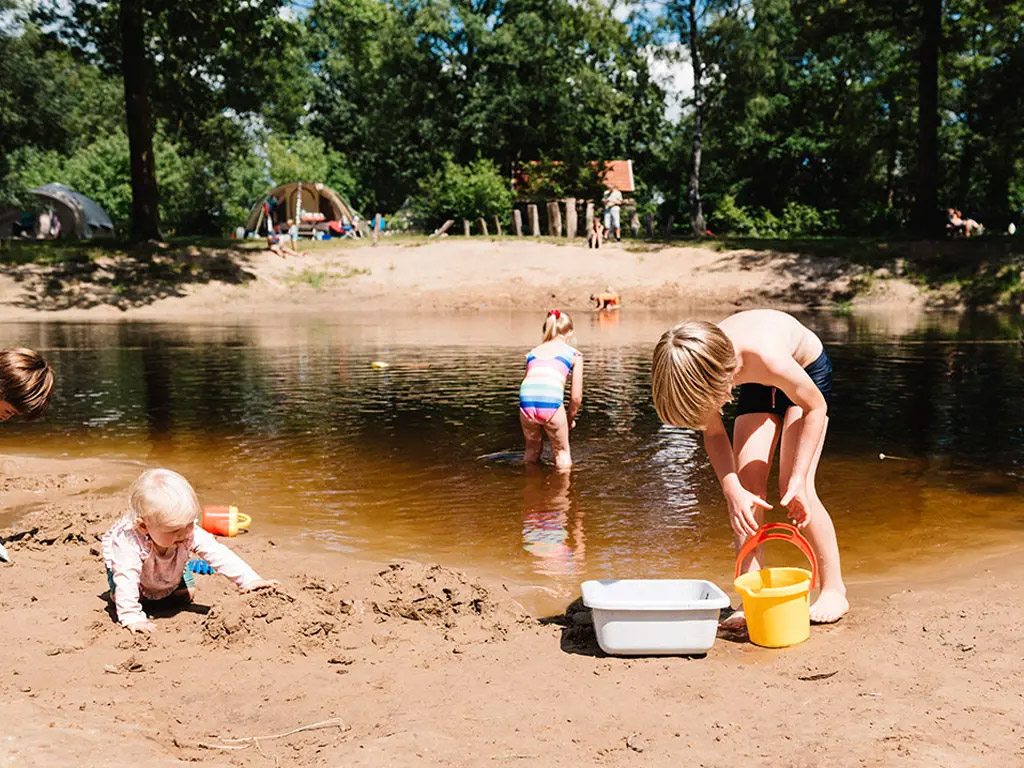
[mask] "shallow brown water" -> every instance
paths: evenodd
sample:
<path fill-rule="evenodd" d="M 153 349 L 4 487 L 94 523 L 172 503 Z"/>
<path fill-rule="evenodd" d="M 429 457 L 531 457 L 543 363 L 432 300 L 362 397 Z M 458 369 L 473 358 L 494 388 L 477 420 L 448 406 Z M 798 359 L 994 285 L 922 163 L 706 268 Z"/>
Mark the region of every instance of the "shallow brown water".
<path fill-rule="evenodd" d="M 245 324 L 41 323 L 0 325 L 0 342 L 44 349 L 58 370 L 59 389 L 50 415 L 41 424 L 10 424 L 0 427 L 0 450 L 8 454 L 119 458 L 178 469 L 193 481 L 205 502 L 236 503 L 276 535 L 375 557 L 412 556 L 504 575 L 513 583 L 534 585 L 558 601 L 572 594 L 584 578 L 680 575 L 730 582 L 730 533 L 720 492 L 696 433 L 660 426 L 649 395 L 649 357 L 655 340 L 678 317 L 625 310 L 618 319 L 578 313 L 577 342 L 586 357 L 584 404 L 573 439 L 574 471 L 568 475 L 523 469 L 516 397 L 526 351 L 539 340 L 540 317 L 533 314 L 372 315 L 351 313 L 322 318 L 276 318 Z M 836 521 L 846 570 L 855 584 L 882 576 L 907 563 L 936 562 L 972 549 L 1023 537 L 1024 368 L 1015 319 L 991 317 L 820 316 L 803 318 L 826 340 L 837 376 L 830 429 L 817 487 Z M 780 546 L 768 555 L 778 564 L 800 559 Z M 375 359 L 391 363 L 385 371 L 370 367 Z M 906 460 L 878 460 L 880 451 Z"/>

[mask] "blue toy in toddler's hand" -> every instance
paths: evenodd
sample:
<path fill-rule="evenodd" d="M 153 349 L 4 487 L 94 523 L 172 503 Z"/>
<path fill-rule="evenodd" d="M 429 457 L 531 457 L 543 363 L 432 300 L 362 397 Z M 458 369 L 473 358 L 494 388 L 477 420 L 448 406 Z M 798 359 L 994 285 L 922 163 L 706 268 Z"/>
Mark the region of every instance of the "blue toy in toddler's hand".
<path fill-rule="evenodd" d="M 205 560 L 197 558 L 188 561 L 186 568 L 196 574 L 205 575 L 214 574 L 215 572 L 214 568 Z"/>

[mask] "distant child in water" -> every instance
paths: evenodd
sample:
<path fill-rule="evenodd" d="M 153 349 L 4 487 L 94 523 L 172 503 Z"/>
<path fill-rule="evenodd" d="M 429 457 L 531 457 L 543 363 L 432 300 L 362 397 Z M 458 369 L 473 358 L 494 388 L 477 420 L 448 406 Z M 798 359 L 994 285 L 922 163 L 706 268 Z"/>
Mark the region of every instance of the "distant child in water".
<path fill-rule="evenodd" d="M 779 487 L 782 504 L 797 527 L 804 528 L 818 558 L 822 591 L 810 610 L 811 620 L 821 624 L 837 621 L 848 609 L 835 530 L 831 518 L 816 493 L 815 476 L 825 439 L 832 382 L 832 364 L 819 338 L 792 316 L 776 310 L 753 310 L 736 313 L 717 324 L 701 321 L 683 322 L 663 334 L 653 354 L 652 382 L 653 400 L 660 418 L 667 424 L 703 430 L 705 447 L 723 489 L 737 548 L 761 526 L 765 510 L 773 508 L 765 501 L 768 477 L 776 445 L 780 445 Z M 740 387 L 732 445 L 721 418 L 721 407 L 732 399 L 733 386 Z M 743 627 L 744 617 L 738 612 L 722 623 L 727 628 Z M 756 552 L 744 566 L 744 572 L 760 569 L 761 552 Z"/>
<path fill-rule="evenodd" d="M 548 437 L 556 467 L 561 470 L 570 469 L 572 462 L 569 443 L 569 430 L 575 427 L 575 418 L 582 401 L 583 377 L 583 355 L 570 345 L 574 332 L 573 322 L 568 314 L 556 309 L 549 312 L 542 327 L 543 342 L 528 353 L 526 374 L 520 386 L 520 420 L 526 443 L 525 462 L 539 462 L 545 433 Z M 566 379 L 572 373 L 570 401 L 568 411 L 563 403 Z"/>
<path fill-rule="evenodd" d="M 54 381 L 54 372 L 44 358 L 34 351 L 26 348 L 7 348 L 0 351 L 0 422 L 6 421 L 15 416 L 21 416 L 28 420 L 34 420 L 42 416 L 47 410 L 50 403 Z"/>
<path fill-rule="evenodd" d="M 188 481 L 178 473 L 164 469 L 152 469 L 143 473 L 129 489 L 129 510 L 103 535 L 102 548 L 110 590 L 119 622 L 134 632 L 151 632 L 156 628 L 143 610 L 145 604 L 160 601 L 188 604 L 195 596 L 194 576 L 186 568 L 189 558 L 194 554 L 204 559 L 219 573 L 230 578 L 243 592 L 276 585 L 276 581 L 263 579 L 241 559 L 195 523 L 200 511 L 197 496 Z"/>

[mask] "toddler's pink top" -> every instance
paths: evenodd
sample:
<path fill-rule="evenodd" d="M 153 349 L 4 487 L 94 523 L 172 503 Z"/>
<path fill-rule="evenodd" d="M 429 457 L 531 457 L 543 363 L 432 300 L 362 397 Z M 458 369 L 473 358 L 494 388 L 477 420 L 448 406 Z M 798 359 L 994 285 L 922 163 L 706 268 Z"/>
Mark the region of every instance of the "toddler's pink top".
<path fill-rule="evenodd" d="M 140 532 L 130 517 L 123 517 L 102 537 L 102 548 L 105 565 L 113 575 L 115 604 L 119 622 L 124 626 L 148 620 L 140 602 L 140 598 L 160 599 L 171 594 L 180 584 L 186 564 L 193 553 L 207 561 L 217 572 L 229 578 L 242 589 L 259 580 L 260 576 L 236 554 L 215 539 L 213 535 L 196 525 L 188 539 L 162 554 L 158 552 L 149 536 Z"/>

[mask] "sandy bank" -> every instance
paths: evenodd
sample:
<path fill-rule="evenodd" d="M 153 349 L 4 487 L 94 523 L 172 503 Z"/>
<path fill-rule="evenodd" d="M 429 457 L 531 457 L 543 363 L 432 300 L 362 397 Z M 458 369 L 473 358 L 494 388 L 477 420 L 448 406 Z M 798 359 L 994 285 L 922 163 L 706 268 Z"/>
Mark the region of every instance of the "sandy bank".
<path fill-rule="evenodd" d="M 5 651 L 0 669 L 0 730 L 11 765 L 171 765 L 462 766 L 531 765 L 679 766 L 1009 765 L 1023 761 L 1024 686 L 1021 591 L 1024 573 L 1013 555 L 965 556 L 960 566 L 915 582 L 876 584 L 853 595 L 855 611 L 837 626 L 815 629 L 809 642 L 779 653 L 720 638 L 707 658 L 609 659 L 598 654 L 591 629 L 575 609 L 550 621 L 536 621 L 508 597 L 513 586 L 434 566 L 411 563 L 372 563 L 324 552 L 298 551 L 257 531 L 229 543 L 264 575 L 282 579 L 281 593 L 240 595 L 220 576 L 199 577 L 200 599 L 191 609 L 157 619 L 158 633 L 135 639 L 115 624 L 104 597 L 106 586 L 96 538 L 120 511 L 122 487 L 138 467 L 107 462 L 17 458 L 5 460 L 4 491 L 31 505 L 18 520 L 0 518 L 14 564 L 0 566 Z M 248 746 L 228 739 L 278 734 L 325 720 L 329 725 Z"/>
<path fill-rule="evenodd" d="M 54 318 L 113 318 L 194 319 L 207 316 L 259 316 L 274 312 L 314 312 L 411 310 L 542 309 L 555 305 L 573 308 L 587 307 L 589 295 L 611 285 L 622 294 L 627 307 L 686 308 L 764 305 L 793 308 L 835 305 L 858 293 L 857 303 L 907 306 L 923 302 L 917 287 L 897 279 L 878 281 L 868 292 L 862 287 L 867 270 L 841 257 L 753 250 L 717 251 L 711 248 L 621 243 L 590 251 L 581 240 L 559 245 L 549 241 L 456 239 L 386 241 L 378 246 L 315 244 L 307 257 L 284 260 L 266 251 L 197 249 L 159 254 L 145 264 L 123 256 L 105 256 L 88 263 L 6 266 L 0 278 L 0 318 L 35 316 L 41 311 Z"/>

